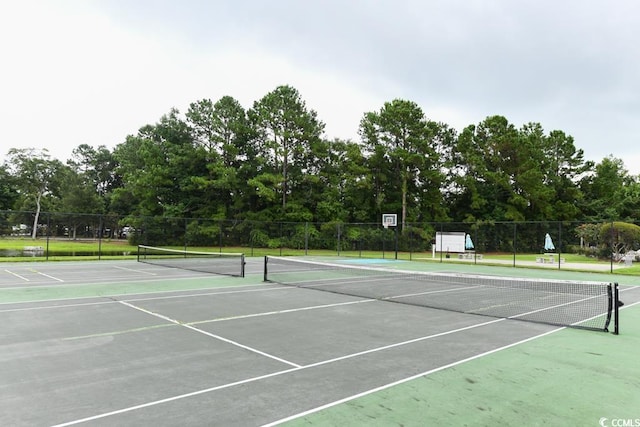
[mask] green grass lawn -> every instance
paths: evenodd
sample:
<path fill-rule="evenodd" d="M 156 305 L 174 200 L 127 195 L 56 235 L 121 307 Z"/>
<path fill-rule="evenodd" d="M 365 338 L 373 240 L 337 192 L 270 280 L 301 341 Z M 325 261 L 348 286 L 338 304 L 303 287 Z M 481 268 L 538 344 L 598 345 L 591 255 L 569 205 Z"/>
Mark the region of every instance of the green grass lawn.
<path fill-rule="evenodd" d="M 12 238 L 10 239 L 0 239 L 0 251 L 21 251 L 26 247 L 41 247 L 49 252 L 48 260 L 56 260 L 83 259 L 113 258 L 134 257 L 138 247 L 128 244 L 127 240 L 85 240 L 51 239 L 48 242 L 44 239 L 18 238 Z M 0 262 L 17 261 L 41 261 L 48 258 L 43 254 L 37 252 L 32 255 L 24 256 L 0 256 Z M 127 253 L 131 255 L 123 255 Z"/>

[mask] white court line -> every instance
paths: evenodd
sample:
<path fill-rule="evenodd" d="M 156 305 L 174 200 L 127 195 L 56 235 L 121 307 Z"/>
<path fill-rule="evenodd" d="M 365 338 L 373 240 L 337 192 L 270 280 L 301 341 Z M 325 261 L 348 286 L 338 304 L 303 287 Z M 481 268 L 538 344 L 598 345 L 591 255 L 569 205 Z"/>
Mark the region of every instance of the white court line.
<path fill-rule="evenodd" d="M 272 359 L 296 368 L 302 367 L 295 363 L 294 363 L 248 346 L 241 344 L 237 342 L 203 330 L 160 314 L 156 313 L 126 302 L 120 300 L 120 303 L 129 307 L 143 312 L 170 322 L 176 324 L 221 341 L 225 342 L 252 352 Z"/>
<path fill-rule="evenodd" d="M 559 328 L 554 330 L 550 331 L 507 345 L 445 365 L 384 385 L 320 406 L 264 425 L 261 427 L 271 427 L 318 412 L 325 409 L 377 392 L 435 373 L 485 356 L 537 339 L 556 332 L 565 328 Z"/>
<path fill-rule="evenodd" d="M 51 427 L 64 427 L 105 418 L 111 416 L 116 415 L 161 404 L 224 389 L 286 374 L 320 366 L 356 357 L 367 354 L 435 338 L 471 329 L 507 320 L 505 319 L 494 320 L 436 334 L 422 337 L 381 347 L 347 355 L 336 358 L 310 364 L 259 376 L 192 392 L 146 403 L 81 419 L 76 420 L 56 425 Z M 421 374 L 415 377 L 418 377 L 425 374 Z M 509 345 L 512 346 L 519 343 Z"/>
<path fill-rule="evenodd" d="M 4 271 L 27 282 L 30 281 L 29 279 L 22 276 L 7 269 L 4 270 Z"/>
<path fill-rule="evenodd" d="M 440 293 L 453 292 L 470 289 L 477 289 L 484 286 L 482 285 L 474 286 L 461 287 L 448 289 L 429 291 L 414 293 L 399 295 L 387 297 L 382 298 L 382 300 L 388 300 L 397 298 L 401 298 L 426 295 Z"/>
<path fill-rule="evenodd" d="M 157 328 L 163 326 L 176 326 L 195 325 L 225 321 L 240 320 L 248 318 L 267 316 L 326 308 L 330 308 L 338 306 L 357 304 L 378 301 L 376 300 L 360 300 L 356 301 L 329 304 L 314 306 L 300 307 L 298 308 L 244 315 L 232 316 L 221 318 L 182 323 L 178 324 L 173 323 L 170 325 L 165 324 L 161 325 L 156 325 L 149 327 L 134 328 L 127 330 L 115 331 L 111 331 L 98 334 L 93 334 L 62 339 L 66 340 L 73 339 L 75 340 L 116 334 L 120 334 L 132 332 L 138 332 L 153 328 Z M 85 306 L 105 304 L 112 304 L 121 303 L 121 301 L 113 300 L 108 301 L 89 303 L 55 306 L 32 308 L 33 309 L 45 309 L 63 307 L 67 308 Z M 29 307 L 20 309 L 0 310 L 0 313 L 31 310 Z"/>
<path fill-rule="evenodd" d="M 62 308 L 67 308 L 87 306 L 96 305 L 109 304 L 113 304 L 119 301 L 112 300 L 104 301 L 84 303 L 69 304 L 49 306 L 33 307 L 18 308 L 10 309 L 0 309 L 0 313 L 15 312 L 23 311 L 40 310 Z"/>
<path fill-rule="evenodd" d="M 309 415 L 331 407 L 335 406 L 396 386 L 446 369 L 510 348 L 551 334 L 567 328 L 568 327 L 560 327 L 553 330 L 495 349 L 455 362 L 394 382 L 372 389 L 329 403 L 279 420 L 264 425 L 261 427 L 271 427 Z M 623 307 L 621 308 L 630 307 L 640 304 L 640 301 Z M 503 321 L 508 319 L 499 319 Z"/>
<path fill-rule="evenodd" d="M 121 409 L 56 425 L 52 427 L 64 427 L 83 423 L 109 417 L 174 401 L 233 387 L 311 368 L 324 365 L 370 353 L 417 342 L 495 323 L 507 320 L 508 319 L 498 319 L 433 335 L 419 338 L 374 349 L 316 363 L 297 368 L 293 368 L 222 385 L 192 392 Z M 443 366 L 391 383 L 372 389 L 363 392 L 298 414 L 269 423 L 262 427 L 269 427 L 323 410 L 349 401 L 370 394 L 452 367 L 525 343 L 565 329 L 564 326 L 499 348 L 498 348 Z M 622 309 L 639 304 L 639 302 L 623 306 Z"/>
<path fill-rule="evenodd" d="M 520 317 L 526 316 L 537 313 L 574 304 L 578 303 L 597 298 L 602 298 L 605 294 L 601 295 L 591 296 L 576 300 L 551 306 L 541 308 L 527 312 L 515 315 L 508 317 L 511 319 L 517 319 Z M 603 313 L 595 316 L 593 317 L 595 318 L 600 316 L 606 313 Z M 591 319 L 589 319 L 578 322 L 578 324 L 587 321 Z"/>
<path fill-rule="evenodd" d="M 232 316 L 221 318 L 191 322 L 185 323 L 188 325 L 194 325 L 224 321 L 245 319 L 249 318 L 266 316 L 298 312 L 312 310 L 327 308 L 364 303 L 374 302 L 379 301 L 374 299 L 366 299 L 340 303 L 336 303 L 313 306 L 302 307 L 290 309 L 286 309 L 267 312 L 249 314 L 245 315 Z"/>
<path fill-rule="evenodd" d="M 120 302 L 112 299 L 121 296 L 127 296 L 127 293 L 122 295 L 83 296 L 79 297 L 52 299 L 30 301 L 8 302 L 0 303 L 0 306 L 5 305 L 12 305 L 63 301 L 70 301 L 80 299 L 100 299 L 109 298 L 109 300 L 84 303 L 67 304 L 35 307 L 16 308 L 4 310 L 0 308 L 0 312 L 24 311 L 63 308 L 75 307 L 89 305 L 110 304 Z M 189 297 L 194 297 L 212 295 L 221 295 L 237 293 L 273 291 L 278 290 L 293 289 L 285 285 L 284 287 L 274 287 L 262 289 L 252 289 L 235 291 L 213 292 L 207 292 L 177 295 L 161 296 L 157 297 L 124 299 L 124 301 L 145 301 Z M 164 291 L 155 291 L 149 293 L 167 293 L 184 292 L 184 290 L 168 290 Z M 259 286 L 263 284 L 257 284 L 255 285 L 242 285 L 242 287 Z M 216 289 L 221 289 L 234 288 L 235 286 L 223 287 Z"/>
<path fill-rule="evenodd" d="M 128 284 L 128 285 L 135 284 L 183 280 L 202 280 L 204 276 L 199 276 L 195 277 L 191 276 L 171 276 L 173 277 L 168 277 L 148 279 L 130 279 L 114 280 L 107 278 L 103 281 L 97 282 L 90 282 L 88 283 L 79 281 L 69 282 L 68 280 L 64 286 L 70 287 L 81 286 L 87 286 L 112 285 L 114 286 Z M 41 288 L 47 288 L 52 285 L 46 285 L 20 286 L 12 286 L 4 289 L 26 289 L 31 290 Z M 149 290 L 145 292 L 141 291 L 140 294 L 149 293 L 160 293 L 179 292 L 181 289 L 173 289 L 169 290 L 155 291 Z M 265 283 L 260 283 L 258 284 L 242 285 L 222 286 L 215 289 L 251 286 L 265 286 Z M 83 298 L 92 298 L 87 296 L 80 297 L 60 298 L 60 300 Z M 45 300 L 24 301 L 27 302 L 54 301 L 57 299 Z M 112 296 L 123 295 L 128 295 L 126 294 L 111 294 Z M 0 301 L 0 305 L 6 303 Z"/>
<path fill-rule="evenodd" d="M 210 292 L 195 293 L 189 294 L 175 295 L 152 297 L 124 298 L 125 301 L 146 301 L 170 299 L 181 298 L 186 298 L 215 295 L 223 295 L 241 293 L 263 292 L 268 291 L 295 289 L 290 286 L 281 286 L 275 287 L 271 286 L 261 289 L 250 289 L 236 290 L 217 292 L 214 291 Z M 243 287 L 248 286 L 265 286 L 261 282 L 260 284 L 250 285 L 242 285 Z M 226 287 L 216 289 L 228 289 Z"/>
<path fill-rule="evenodd" d="M 60 282 L 64 282 L 64 280 L 58 278 L 41 272 L 34 270 L 32 270 L 36 273 L 43 276 Z"/>
<path fill-rule="evenodd" d="M 137 269 L 133 269 L 124 267 L 116 266 L 112 266 L 116 269 L 133 272 L 138 273 L 146 274 L 150 275 L 157 276 L 157 273 L 154 273 L 142 270 Z"/>

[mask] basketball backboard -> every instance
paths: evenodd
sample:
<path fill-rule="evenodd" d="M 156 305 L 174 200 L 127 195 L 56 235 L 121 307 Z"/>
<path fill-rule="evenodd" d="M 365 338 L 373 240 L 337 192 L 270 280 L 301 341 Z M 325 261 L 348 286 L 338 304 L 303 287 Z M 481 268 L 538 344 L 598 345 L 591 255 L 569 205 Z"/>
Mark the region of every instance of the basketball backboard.
<path fill-rule="evenodd" d="M 397 225 L 397 214 L 383 214 L 382 217 L 382 224 L 385 228 L 398 226 Z"/>

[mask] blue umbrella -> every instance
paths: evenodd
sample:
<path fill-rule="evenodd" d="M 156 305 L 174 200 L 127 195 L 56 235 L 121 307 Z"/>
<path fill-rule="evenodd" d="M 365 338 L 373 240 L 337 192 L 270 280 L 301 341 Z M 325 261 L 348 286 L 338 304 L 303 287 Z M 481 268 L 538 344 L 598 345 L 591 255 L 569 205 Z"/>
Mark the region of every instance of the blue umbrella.
<path fill-rule="evenodd" d="M 548 233 L 545 235 L 545 239 L 544 246 L 545 251 L 551 251 L 555 250 L 555 247 L 552 240 L 550 235 Z"/>
<path fill-rule="evenodd" d="M 471 236 L 468 234 L 466 234 L 465 243 L 465 248 L 466 250 L 470 250 L 474 249 L 474 245 L 472 241 Z"/>

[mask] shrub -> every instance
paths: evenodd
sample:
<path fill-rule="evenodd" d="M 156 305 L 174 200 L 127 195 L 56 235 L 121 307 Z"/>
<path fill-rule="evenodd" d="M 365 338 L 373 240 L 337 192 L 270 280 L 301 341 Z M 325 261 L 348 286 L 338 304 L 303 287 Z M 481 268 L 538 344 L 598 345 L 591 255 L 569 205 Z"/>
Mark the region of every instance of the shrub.
<path fill-rule="evenodd" d="M 604 223 L 601 227 L 599 237 L 601 242 L 606 246 L 610 247 L 610 253 L 613 253 L 615 259 L 621 259 L 621 257 L 629 251 L 637 249 L 640 245 L 640 226 L 633 224 L 621 222 L 614 222 L 610 223 Z"/>

